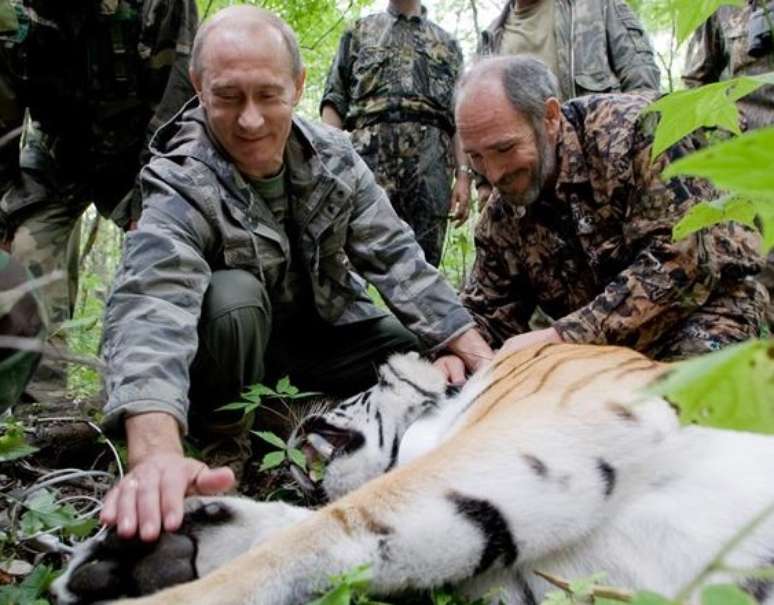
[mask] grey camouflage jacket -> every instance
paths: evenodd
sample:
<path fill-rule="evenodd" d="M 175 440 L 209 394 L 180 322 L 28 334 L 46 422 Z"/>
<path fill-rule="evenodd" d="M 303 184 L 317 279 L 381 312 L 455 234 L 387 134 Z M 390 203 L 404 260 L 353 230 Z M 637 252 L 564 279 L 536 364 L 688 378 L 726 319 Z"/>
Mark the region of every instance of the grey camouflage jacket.
<path fill-rule="evenodd" d="M 639 20 L 624 0 L 556 0 L 555 34 L 558 56 L 559 71 L 557 75 L 563 100 L 586 94 L 609 92 L 658 92 L 660 87 L 660 73 L 655 61 L 652 46 Z M 516 0 L 509 0 L 500 14 L 481 35 L 478 52 L 483 55 L 498 54 L 506 20 Z"/>
<path fill-rule="evenodd" d="M 194 98 L 177 117 L 157 132 L 152 144 L 154 157 L 140 174 L 144 205 L 138 230 L 128 233 L 123 257 L 106 310 L 104 356 L 108 365 L 106 423 L 114 427 L 125 414 L 161 411 L 173 414 L 185 429 L 188 406 L 189 368 L 198 346 L 197 329 L 203 297 L 214 269 L 239 268 L 256 275 L 270 289 L 278 282 L 290 261 L 290 242 L 273 215 L 209 136 L 203 112 Z M 296 117 L 285 152 L 285 166 L 289 176 L 288 192 L 300 236 L 301 263 L 308 271 L 316 308 L 323 320 L 340 325 L 383 315 L 368 299 L 364 277 L 374 285 L 402 322 L 430 348 L 441 346 L 474 324 L 443 277 L 426 262 L 408 226 L 399 219 L 362 159 L 354 151 L 345 132 Z"/>

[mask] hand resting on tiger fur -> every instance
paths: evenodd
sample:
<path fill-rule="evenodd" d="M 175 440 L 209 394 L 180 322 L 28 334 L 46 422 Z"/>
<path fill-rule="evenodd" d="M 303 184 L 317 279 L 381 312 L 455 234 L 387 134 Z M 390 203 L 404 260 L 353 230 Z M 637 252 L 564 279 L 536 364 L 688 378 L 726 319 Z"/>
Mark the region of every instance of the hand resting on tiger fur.
<path fill-rule="evenodd" d="M 384 595 L 453 583 L 472 598 L 494 590 L 504 603 L 534 605 L 552 588 L 532 571 L 537 570 L 572 579 L 605 570 L 608 583 L 633 589 L 648 588 L 673 596 L 696 575 L 739 530 L 774 501 L 774 437 L 696 427 L 680 428 L 671 406 L 660 398 L 643 395 L 642 388 L 668 368 L 625 348 L 561 344 L 499 356 L 455 395 L 447 393 L 442 376 L 428 363 L 412 355 L 393 356 L 381 370 L 380 384 L 325 414 L 305 420 L 296 436 L 308 457 L 328 460 L 322 488 L 334 501 L 317 512 L 280 503 L 258 503 L 236 498 L 190 498 L 185 526 L 179 534 L 168 534 L 145 552 L 117 547 L 115 536 L 88 542 L 53 587 L 61 603 L 91 602 L 152 591 L 167 584 L 195 579 L 130 603 L 164 605 L 302 604 L 313 598 L 331 576 L 370 562 L 373 592 Z M 769 519 L 732 551 L 726 562 L 734 568 L 756 568 L 774 561 L 774 520 Z M 765 604 L 774 603 L 772 582 L 715 574 L 709 581 L 735 581 Z"/>

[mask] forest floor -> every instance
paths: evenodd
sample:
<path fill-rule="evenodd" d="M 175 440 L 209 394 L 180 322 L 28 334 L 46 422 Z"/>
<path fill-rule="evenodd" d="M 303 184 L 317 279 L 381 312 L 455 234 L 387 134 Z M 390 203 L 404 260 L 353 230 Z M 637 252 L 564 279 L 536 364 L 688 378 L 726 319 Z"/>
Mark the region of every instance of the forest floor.
<path fill-rule="evenodd" d="M 49 576 L 64 566 L 72 547 L 97 531 L 101 499 L 124 471 L 126 450 L 123 441 L 105 436 L 97 422 L 104 402 L 97 396 L 90 398 L 15 405 L 12 420 L 0 420 L 0 603 L 46 604 L 45 595 L 42 589 L 28 601 L 24 595 L 14 593 L 10 601 L 3 600 L 10 592 L 35 579 L 36 572 L 45 567 Z M 309 504 L 291 479 L 287 463 L 267 471 L 260 471 L 262 457 L 273 448 L 253 434 L 243 434 L 239 448 L 230 447 L 228 443 L 209 448 L 194 440 L 185 440 L 187 453 L 213 465 L 224 462 L 223 453 L 225 448 L 230 467 L 239 469 L 242 477 L 236 492 L 258 500 L 280 499 Z M 275 422 L 258 428 L 272 431 L 285 438 L 288 432 L 287 423 Z M 3 462 L 3 454 L 10 446 L 23 455 Z"/>

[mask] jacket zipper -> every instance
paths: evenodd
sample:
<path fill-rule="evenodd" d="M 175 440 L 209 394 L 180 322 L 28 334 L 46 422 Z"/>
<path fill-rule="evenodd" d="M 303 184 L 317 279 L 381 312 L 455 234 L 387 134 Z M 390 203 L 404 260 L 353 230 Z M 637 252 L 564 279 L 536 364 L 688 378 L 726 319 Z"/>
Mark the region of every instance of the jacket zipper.
<path fill-rule="evenodd" d="M 574 8 L 572 0 L 568 0 L 570 15 L 570 69 L 571 87 L 572 97 L 577 97 L 577 92 L 575 78 L 575 66 L 574 43 Z"/>
<path fill-rule="evenodd" d="M 335 182 L 331 179 L 322 192 L 318 201 L 302 225 L 300 233 L 300 238 L 305 233 L 311 221 L 317 213 L 331 191 L 335 186 Z M 312 264 L 312 271 L 313 275 L 317 274 L 319 270 L 319 262 L 320 258 L 319 249 L 319 237 L 314 240 L 314 248 Z"/>

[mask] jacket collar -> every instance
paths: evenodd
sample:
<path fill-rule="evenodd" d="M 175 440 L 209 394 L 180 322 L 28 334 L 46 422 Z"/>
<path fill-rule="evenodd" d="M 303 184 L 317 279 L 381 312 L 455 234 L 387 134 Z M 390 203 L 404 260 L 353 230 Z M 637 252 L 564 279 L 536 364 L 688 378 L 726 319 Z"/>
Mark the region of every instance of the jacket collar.
<path fill-rule="evenodd" d="M 582 183 L 590 180 L 589 171 L 578 134 L 572 124 L 565 116 L 561 115 L 561 121 L 557 145 L 558 169 L 556 184 L 557 191 L 562 185 Z"/>
<path fill-rule="evenodd" d="M 400 18 L 409 19 L 414 19 L 418 20 L 423 21 L 427 19 L 427 8 L 423 5 L 420 6 L 420 16 L 411 15 L 410 17 L 403 14 L 396 10 L 389 4 L 385 12 L 391 16 L 396 20 Z"/>

